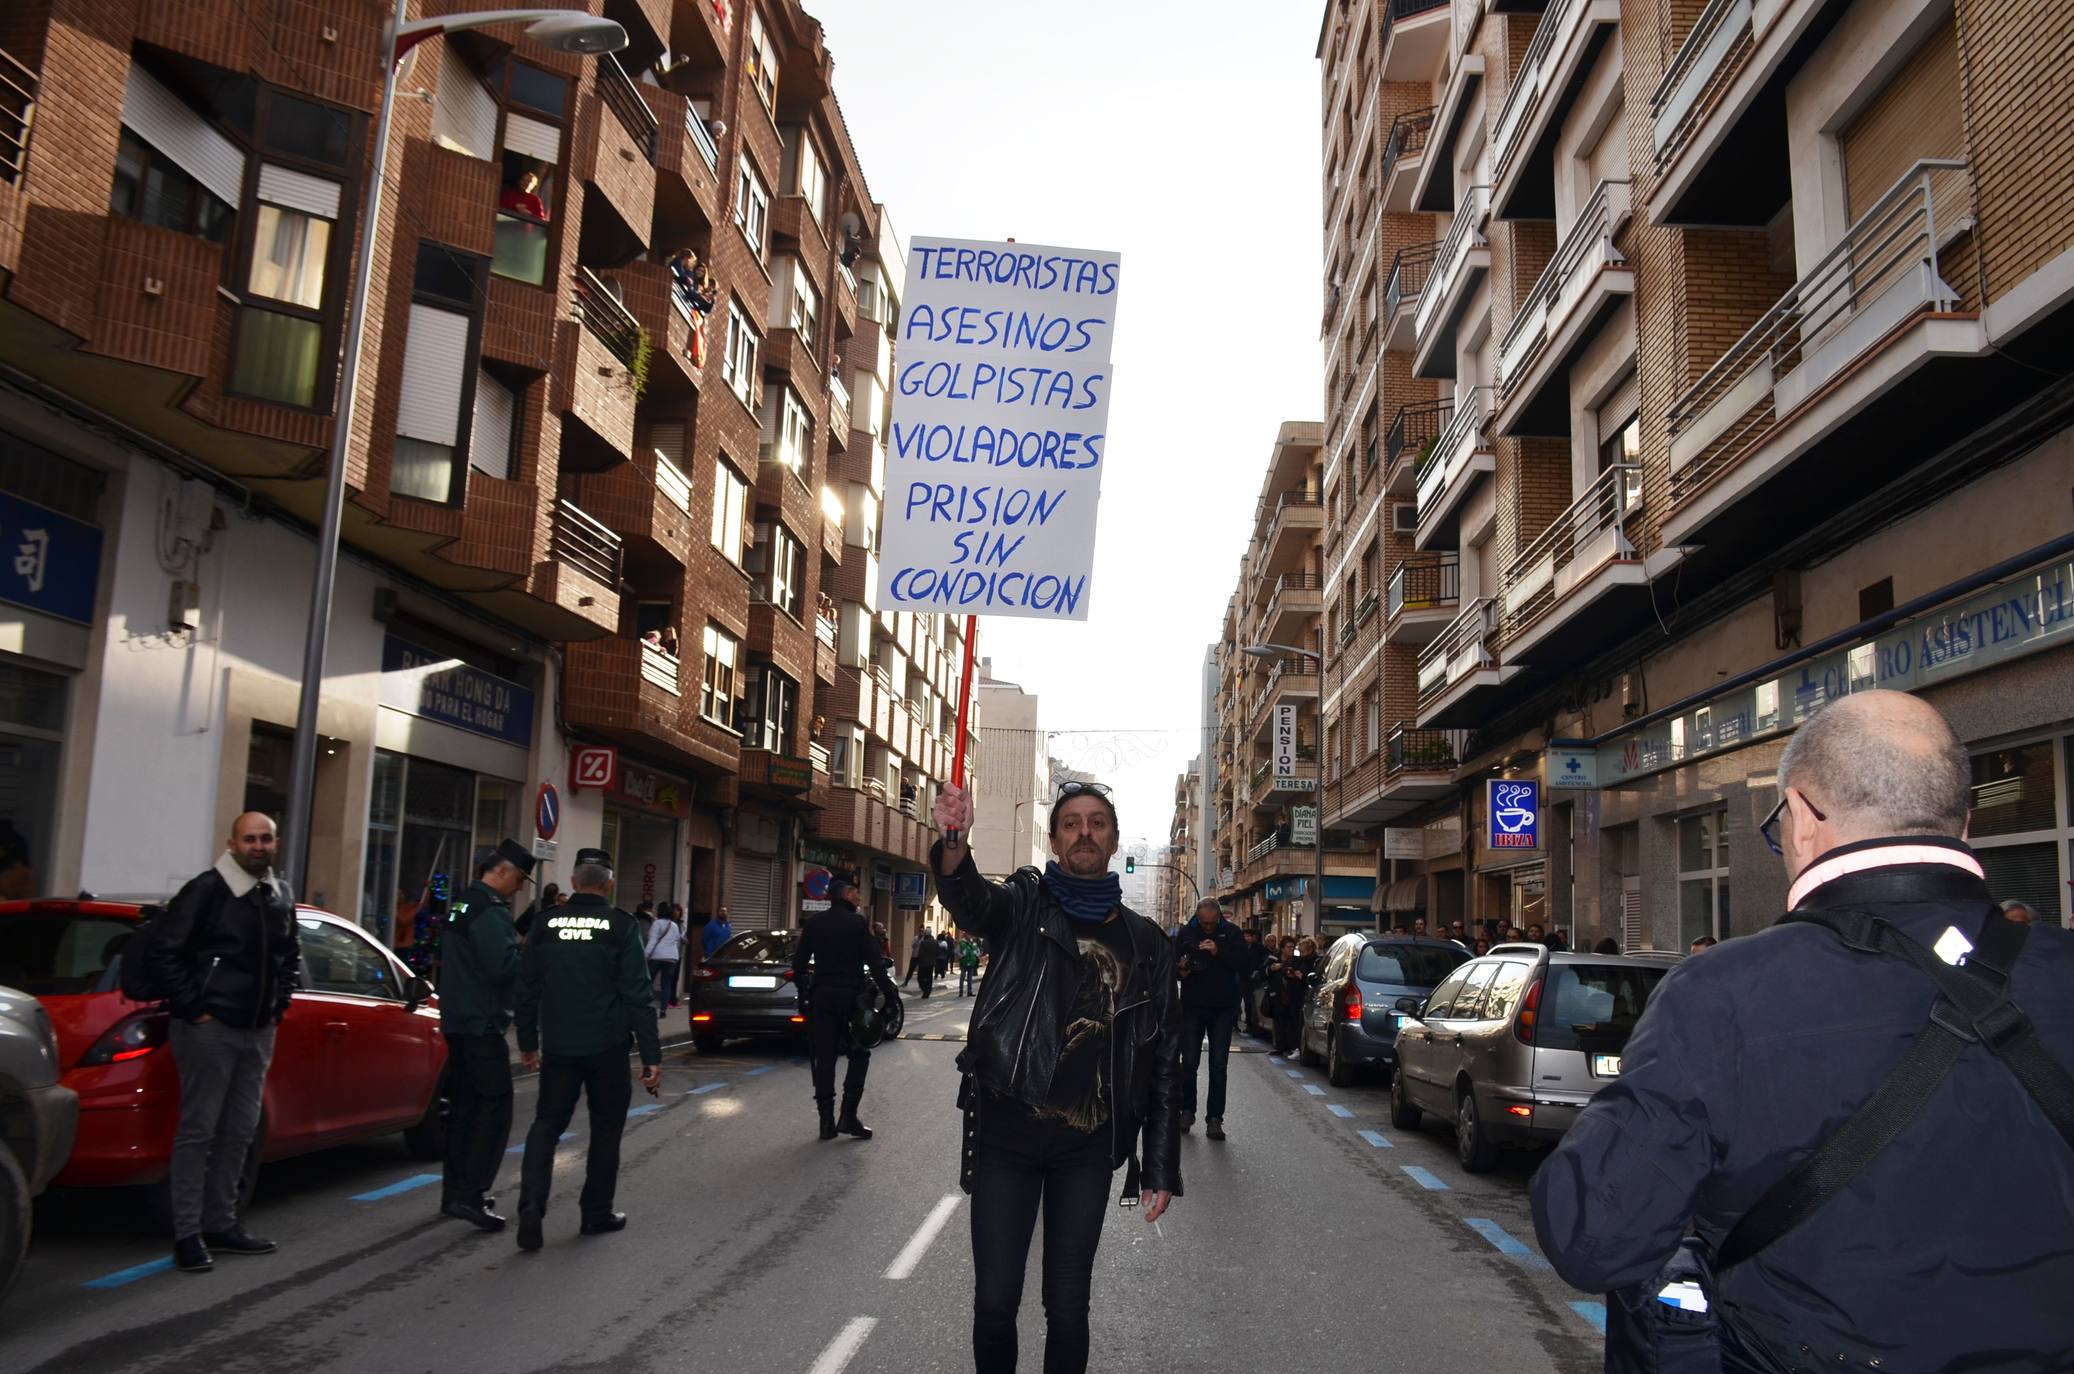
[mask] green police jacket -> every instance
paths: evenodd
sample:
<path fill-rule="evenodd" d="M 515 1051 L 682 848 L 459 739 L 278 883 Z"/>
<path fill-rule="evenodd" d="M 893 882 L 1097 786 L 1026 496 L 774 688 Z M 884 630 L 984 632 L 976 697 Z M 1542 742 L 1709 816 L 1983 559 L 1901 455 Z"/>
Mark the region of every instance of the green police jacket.
<path fill-rule="evenodd" d="M 450 1035 L 503 1035 L 509 1024 L 521 957 L 508 900 L 479 882 L 472 882 L 450 906 L 441 943 L 442 963 L 439 1002 L 443 1032 Z"/>
<path fill-rule="evenodd" d="M 625 1047 L 629 1033 L 636 1038 L 643 1065 L 660 1063 L 660 1047 L 652 982 L 642 950 L 635 918 L 596 894 L 575 893 L 564 903 L 537 914 L 521 960 L 516 993 L 516 1020 L 520 1050 L 568 1058 L 585 1057 Z"/>

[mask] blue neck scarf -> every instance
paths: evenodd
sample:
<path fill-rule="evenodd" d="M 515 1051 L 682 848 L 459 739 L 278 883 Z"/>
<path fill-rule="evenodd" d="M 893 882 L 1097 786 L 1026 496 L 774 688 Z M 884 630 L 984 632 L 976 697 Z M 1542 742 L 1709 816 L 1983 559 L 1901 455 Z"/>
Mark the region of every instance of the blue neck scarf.
<path fill-rule="evenodd" d="M 1083 921 L 1102 921 L 1121 903 L 1120 878 L 1112 871 L 1105 872 L 1098 878 L 1089 879 L 1076 877 L 1065 872 L 1055 860 L 1048 863 L 1041 879 L 1046 889 L 1071 918 Z"/>

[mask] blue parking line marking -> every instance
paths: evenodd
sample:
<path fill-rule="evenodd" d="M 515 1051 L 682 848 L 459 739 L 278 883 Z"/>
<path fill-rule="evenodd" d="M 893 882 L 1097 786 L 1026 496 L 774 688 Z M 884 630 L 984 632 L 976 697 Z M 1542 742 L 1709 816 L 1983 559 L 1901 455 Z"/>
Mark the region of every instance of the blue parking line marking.
<path fill-rule="evenodd" d="M 1450 1185 L 1422 1166 L 1401 1166 L 1404 1172 L 1428 1190 L 1439 1191 L 1450 1190 Z"/>
<path fill-rule="evenodd" d="M 1314 1084 L 1306 1083 L 1302 1085 L 1307 1093 L 1314 1096 L 1325 1096 L 1325 1089 Z"/>
<path fill-rule="evenodd" d="M 1284 1068 L 1284 1071 L 1287 1076 L 1293 1079 L 1301 1079 L 1305 1076 L 1300 1070 Z"/>
<path fill-rule="evenodd" d="M 360 1202 L 368 1202 L 381 1200 L 441 1181 L 441 1174 L 426 1173 L 413 1176 L 379 1189 L 353 1196 L 349 1200 Z"/>
<path fill-rule="evenodd" d="M 691 1090 L 688 1095 L 701 1095 L 719 1090 L 726 1086 L 725 1082 L 717 1081 Z"/>
<path fill-rule="evenodd" d="M 1328 1110 L 1336 1116 L 1345 1119 L 1351 1119 L 1355 1115 L 1353 1111 L 1339 1103 L 1328 1104 Z"/>
<path fill-rule="evenodd" d="M 1603 1335 L 1606 1327 L 1606 1308 L 1604 1303 L 1599 1301 L 1573 1300 L 1568 1305 L 1578 1315 Z"/>
<path fill-rule="evenodd" d="M 1464 1223 L 1488 1241 L 1503 1254 L 1525 1260 L 1535 1267 L 1548 1267 L 1548 1262 L 1526 1245 L 1492 1220 L 1478 1218 L 1465 1218 Z"/>
<path fill-rule="evenodd" d="M 771 1072 L 776 1067 L 773 1065 L 764 1065 L 748 1071 L 742 1077 L 752 1077 L 757 1076 Z"/>
<path fill-rule="evenodd" d="M 81 1286 L 91 1289 L 113 1289 L 155 1274 L 168 1271 L 175 1267 L 171 1257 L 163 1257 L 87 1281 Z"/>
<path fill-rule="evenodd" d="M 1359 1132 L 1360 1136 L 1373 1147 L 1382 1148 L 1394 1148 L 1394 1143 L 1377 1131 L 1364 1129 Z"/>
<path fill-rule="evenodd" d="M 630 1117 L 637 1117 L 661 1111 L 663 1107 L 658 1103 L 652 1103 L 630 1108 L 626 1115 Z"/>

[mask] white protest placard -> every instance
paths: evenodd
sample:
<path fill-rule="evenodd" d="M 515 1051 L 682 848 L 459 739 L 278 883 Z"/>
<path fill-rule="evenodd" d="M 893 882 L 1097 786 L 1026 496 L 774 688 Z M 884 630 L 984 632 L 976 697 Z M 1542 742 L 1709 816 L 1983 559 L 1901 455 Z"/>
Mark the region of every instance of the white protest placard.
<path fill-rule="evenodd" d="M 1086 620 L 1112 379 L 1110 362 L 1121 262 L 1116 253 L 1003 243 L 917 237 L 912 241 L 895 349 L 878 590 L 881 605 L 922 612 Z"/>

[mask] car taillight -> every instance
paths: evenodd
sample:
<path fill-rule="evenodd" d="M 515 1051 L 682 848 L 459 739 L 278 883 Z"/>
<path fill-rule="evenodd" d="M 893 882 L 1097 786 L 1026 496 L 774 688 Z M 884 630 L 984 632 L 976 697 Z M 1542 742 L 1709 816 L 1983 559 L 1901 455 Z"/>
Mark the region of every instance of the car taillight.
<path fill-rule="evenodd" d="M 80 1066 L 96 1066 L 122 1062 L 146 1056 L 166 1042 L 170 1017 L 163 1011 L 142 1011 L 124 1017 L 103 1034 L 85 1053 L 79 1062 Z"/>
<path fill-rule="evenodd" d="M 721 976 L 718 970 L 709 965 L 701 965 L 693 971 L 694 980 L 707 981 L 716 979 Z"/>
<path fill-rule="evenodd" d="M 1350 985 L 1344 989 L 1342 996 L 1342 1019 L 1351 1022 L 1361 1020 L 1363 1013 L 1363 1003 L 1361 993 L 1358 987 Z"/>
<path fill-rule="evenodd" d="M 713 1018 L 711 1012 L 694 1012 L 690 1018 L 691 1022 L 695 1024 L 711 1022 Z"/>
<path fill-rule="evenodd" d="M 795 971 L 789 967 L 779 969 L 777 975 L 780 979 L 787 982 L 795 981 Z"/>
<path fill-rule="evenodd" d="M 804 1024 L 806 1019 L 804 1015 L 794 1014 L 789 1017 L 789 1022 L 793 1024 Z"/>
<path fill-rule="evenodd" d="M 1539 1002 L 1544 980 L 1538 976 L 1528 988 L 1514 1022 L 1513 1030 L 1517 1040 L 1530 1045 L 1534 1043 Z"/>

